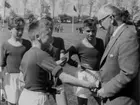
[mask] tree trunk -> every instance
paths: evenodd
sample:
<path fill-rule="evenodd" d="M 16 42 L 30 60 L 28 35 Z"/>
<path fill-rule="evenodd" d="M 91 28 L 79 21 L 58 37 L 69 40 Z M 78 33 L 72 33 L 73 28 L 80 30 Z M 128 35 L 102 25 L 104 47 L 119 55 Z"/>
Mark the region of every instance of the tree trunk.
<path fill-rule="evenodd" d="M 93 3 L 90 4 L 89 16 L 91 17 L 91 15 Z"/>

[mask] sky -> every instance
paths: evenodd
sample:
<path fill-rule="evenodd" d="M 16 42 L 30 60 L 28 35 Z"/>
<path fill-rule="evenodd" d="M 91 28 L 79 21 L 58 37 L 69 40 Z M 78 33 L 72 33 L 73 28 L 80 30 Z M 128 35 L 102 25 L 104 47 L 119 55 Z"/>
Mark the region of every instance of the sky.
<path fill-rule="evenodd" d="M 23 13 L 24 9 L 23 0 L 7 0 L 12 6 L 17 13 L 21 15 L 25 14 L 24 13 L 24 11 Z M 35 11 L 36 14 L 39 14 L 40 13 L 40 9 L 37 8 L 40 6 L 39 0 L 26 0 L 30 3 L 26 3 L 28 4 L 27 8 L 28 6 L 28 9 Z M 76 4 L 78 0 L 68 0 L 71 2 L 71 6 L 70 4 L 69 8 L 66 13 L 69 15 L 74 16 L 72 15 L 76 16 L 79 15 L 73 10 L 73 6 L 76 5 Z M 56 3 L 55 12 L 55 16 L 57 16 L 62 13 L 61 10 L 61 9 L 59 5 L 62 0 L 55 0 L 57 1 Z M 2 5 L 4 3 L 1 3 L 5 0 L 0 0 L 0 14 L 4 15 L 3 14 L 4 11 Z M 85 10 L 81 13 L 87 15 L 89 14 L 89 6 L 88 6 L 82 10 Z M 84 4 L 88 4 L 88 1 L 90 0 L 79 0 L 84 2 L 82 3 Z M 103 1 L 105 0 L 96 0 L 99 1 L 101 3 L 105 2 Z M 126 4 L 129 3 L 128 0 L 122 0 L 125 1 Z M 44 0 L 49 3 L 50 0 Z M 52 14 L 52 7 L 50 11 Z M 6 13 L 8 13 L 8 9 L 7 8 Z M 110 1 L 115 1 L 113 0 L 107 0 Z M 134 0 L 129 0 L 132 1 Z M 139 1 L 140 1 L 140 0 L 137 0 Z M 92 15 L 93 17 L 93 14 Z"/>
<path fill-rule="evenodd" d="M 16 12 L 17 11 L 20 15 L 23 15 L 24 8 L 22 0 L 7 0 L 12 6 Z M 31 9 L 34 8 L 33 10 L 37 12 L 38 13 L 39 13 L 39 9 L 35 7 L 39 7 L 39 0 L 28 0 L 29 4 L 28 2 L 29 6 L 27 7 Z M 69 8 L 66 13 L 69 15 L 74 16 L 72 15 L 77 16 L 77 13 L 73 10 L 73 6 L 76 5 L 77 1 L 78 0 L 70 0 L 71 4 L 69 7 Z M 57 0 L 55 10 L 55 16 L 59 15 L 60 13 L 61 15 L 61 10 L 59 5 L 61 0 Z M 85 8 L 83 14 L 87 14 L 88 16 L 88 10 L 89 12 L 88 7 L 86 10 Z M 83 3 L 86 4 L 88 3 L 88 0 L 83 0 Z M 5 0 L 0 0 L 0 5 L 2 6 L 3 3 L 1 3 Z M 1 14 L 3 14 L 3 8 L 1 8 L 0 11 Z M 45 1 L 49 3 L 49 0 L 45 0 Z M 52 7 L 50 11 L 51 13 L 52 11 Z"/>
<path fill-rule="evenodd" d="M 70 0 L 71 4 L 67 12 L 68 15 L 72 15 L 76 16 L 78 14 L 73 10 L 73 6 L 76 5 L 77 1 L 78 0 Z M 60 1 L 61 1 L 63 0 L 58 0 L 58 2 L 56 4 L 55 15 L 57 15 L 61 13 L 61 10 L 59 6 Z M 88 0 L 83 0 L 84 5 L 85 4 L 89 3 L 88 2 Z M 87 14 L 89 12 L 87 10 L 89 9 L 85 10 L 83 11 L 85 11 L 84 14 Z M 48 0 L 46 0 L 46 1 L 47 1 Z M 82 0 L 81 0 L 81 1 L 82 1 Z"/>

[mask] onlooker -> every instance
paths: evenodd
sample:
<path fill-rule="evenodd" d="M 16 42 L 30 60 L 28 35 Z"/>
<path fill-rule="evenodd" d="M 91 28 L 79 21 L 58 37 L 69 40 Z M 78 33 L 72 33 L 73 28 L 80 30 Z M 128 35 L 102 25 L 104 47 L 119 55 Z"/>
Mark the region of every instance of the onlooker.
<path fill-rule="evenodd" d="M 74 61 L 71 57 L 75 54 L 78 55 L 80 62 L 81 69 L 80 67 L 78 73 L 78 78 L 79 80 L 83 80 L 90 81 L 94 83 L 97 80 L 95 79 L 99 79 L 98 71 L 99 69 L 99 63 L 101 58 L 104 51 L 104 45 L 102 40 L 96 37 L 97 27 L 97 19 L 95 18 L 91 19 L 88 19 L 83 22 L 83 33 L 85 36 L 85 38 L 79 42 L 78 43 L 77 45 L 72 46 L 67 50 L 69 53 L 69 58 L 68 63 L 73 66 L 78 67 L 78 62 Z M 78 87 L 76 91 L 76 95 L 78 100 L 78 104 L 81 105 L 87 105 L 87 103 L 88 99 L 91 94 L 92 93 L 88 90 L 84 88 L 80 87 Z"/>
<path fill-rule="evenodd" d="M 102 7 L 101 8 L 97 14 L 98 19 L 100 24 L 106 28 L 107 30 L 110 25 L 110 23 L 116 28 L 110 40 L 102 57 L 100 64 L 100 71 L 102 86 L 102 88 L 97 91 L 97 95 L 102 99 L 102 103 L 105 105 L 137 105 L 136 101 L 138 102 L 139 100 L 137 96 L 136 96 L 138 92 L 138 84 L 135 84 L 137 80 L 138 71 L 139 63 L 138 58 L 139 60 L 138 49 L 139 47 L 136 34 L 131 28 L 129 28 L 123 19 L 126 19 L 122 11 L 116 7 L 110 4 L 107 4 Z"/>
<path fill-rule="evenodd" d="M 53 28 L 54 24 L 53 26 L 53 21 L 51 17 L 47 16 L 42 19 L 45 19 L 47 22 L 47 27 L 50 27 L 50 33 L 48 35 L 48 44 L 49 42 L 52 47 L 53 45 L 53 49 L 49 50 L 48 47 L 49 46 L 43 46 L 43 50 L 47 52 L 53 57 L 55 61 L 60 60 L 61 57 L 59 56 L 61 55 L 65 52 L 65 48 L 64 41 L 62 38 L 53 36 L 52 37 L 53 33 Z"/>
<path fill-rule="evenodd" d="M 54 58 L 55 61 L 57 61 L 63 58 L 65 52 L 65 48 L 64 41 L 62 38 L 58 37 L 52 36 L 53 32 L 53 26 L 54 26 L 52 18 L 48 16 L 44 16 L 46 17 L 42 17 L 46 20 L 47 24 L 47 27 L 50 27 L 50 33 L 46 35 L 48 35 L 48 42 L 52 48 L 50 50 L 48 46 L 43 46 L 42 49 L 48 53 L 49 55 L 50 53 L 50 56 Z M 50 86 L 49 90 L 51 95 L 53 95 L 54 99 L 56 99 L 55 95 L 56 97 L 56 93 Z M 62 85 L 62 81 L 61 83 L 60 79 L 57 80 L 57 85 Z"/>
<path fill-rule="evenodd" d="M 64 28 L 63 30 L 63 25 L 61 23 L 60 28 L 60 32 L 63 32 Z"/>
<path fill-rule="evenodd" d="M 8 105 L 15 105 L 17 104 L 20 92 L 19 87 L 19 75 L 20 71 L 19 68 L 21 60 L 25 52 L 31 47 L 31 43 L 27 40 L 26 39 L 22 39 L 22 36 L 24 28 L 25 23 L 23 19 L 19 17 L 16 17 L 9 22 L 8 23 L 8 27 L 11 32 L 11 38 L 6 41 L 2 44 L 1 49 L 0 71 L 4 71 L 5 72 L 4 79 L 4 88 L 6 93 L 6 97 L 8 102 Z"/>
<path fill-rule="evenodd" d="M 62 81 L 62 82 L 78 86 L 81 86 L 87 88 L 94 88 L 98 86 L 98 81 L 95 83 L 88 82 L 76 79 L 76 78 L 63 72 L 63 68 L 57 65 L 53 59 L 49 54 L 42 50 L 42 45 L 44 46 L 48 46 L 48 47 L 50 50 L 52 46 L 50 46 L 48 38 L 48 34 L 52 33 L 51 32 L 51 30 L 48 24 L 50 24 L 45 20 L 47 19 L 42 19 L 39 21 L 33 22 L 29 27 L 29 38 L 31 39 L 32 43 L 32 48 L 24 54 L 24 56 L 21 63 L 20 69 L 23 73 L 24 75 L 25 85 L 24 89 L 21 94 L 19 101 L 19 105 L 46 105 L 47 99 L 46 93 L 47 91 L 49 78 L 48 73 L 49 71 L 53 76 L 55 81 L 57 77 L 58 79 L 59 77 Z"/>

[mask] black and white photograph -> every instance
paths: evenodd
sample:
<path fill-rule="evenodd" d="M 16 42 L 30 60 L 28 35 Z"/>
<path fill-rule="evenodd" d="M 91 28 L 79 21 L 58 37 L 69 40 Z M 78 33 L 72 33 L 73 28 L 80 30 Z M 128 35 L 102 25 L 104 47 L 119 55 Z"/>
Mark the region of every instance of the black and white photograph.
<path fill-rule="evenodd" d="M 140 0 L 0 0 L 0 105 L 140 105 Z"/>

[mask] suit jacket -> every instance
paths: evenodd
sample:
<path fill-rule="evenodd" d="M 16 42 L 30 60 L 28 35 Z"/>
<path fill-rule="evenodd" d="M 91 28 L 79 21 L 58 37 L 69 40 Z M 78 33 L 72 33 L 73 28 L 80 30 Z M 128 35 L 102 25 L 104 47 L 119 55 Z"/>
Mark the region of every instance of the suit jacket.
<path fill-rule="evenodd" d="M 115 36 L 112 36 L 110 40 L 102 57 L 100 64 L 100 70 L 102 86 L 104 88 L 104 92 L 103 97 L 107 97 L 108 99 L 106 102 L 107 105 L 136 105 L 136 103 L 135 102 L 139 100 L 138 94 L 138 82 L 137 78 L 138 73 L 139 61 L 138 49 L 139 47 L 136 34 L 126 25 L 124 25 L 116 34 Z"/>
<path fill-rule="evenodd" d="M 105 39 L 105 47 L 106 47 L 113 33 L 115 28 L 114 27 L 113 25 L 110 25 L 107 31 Z"/>

